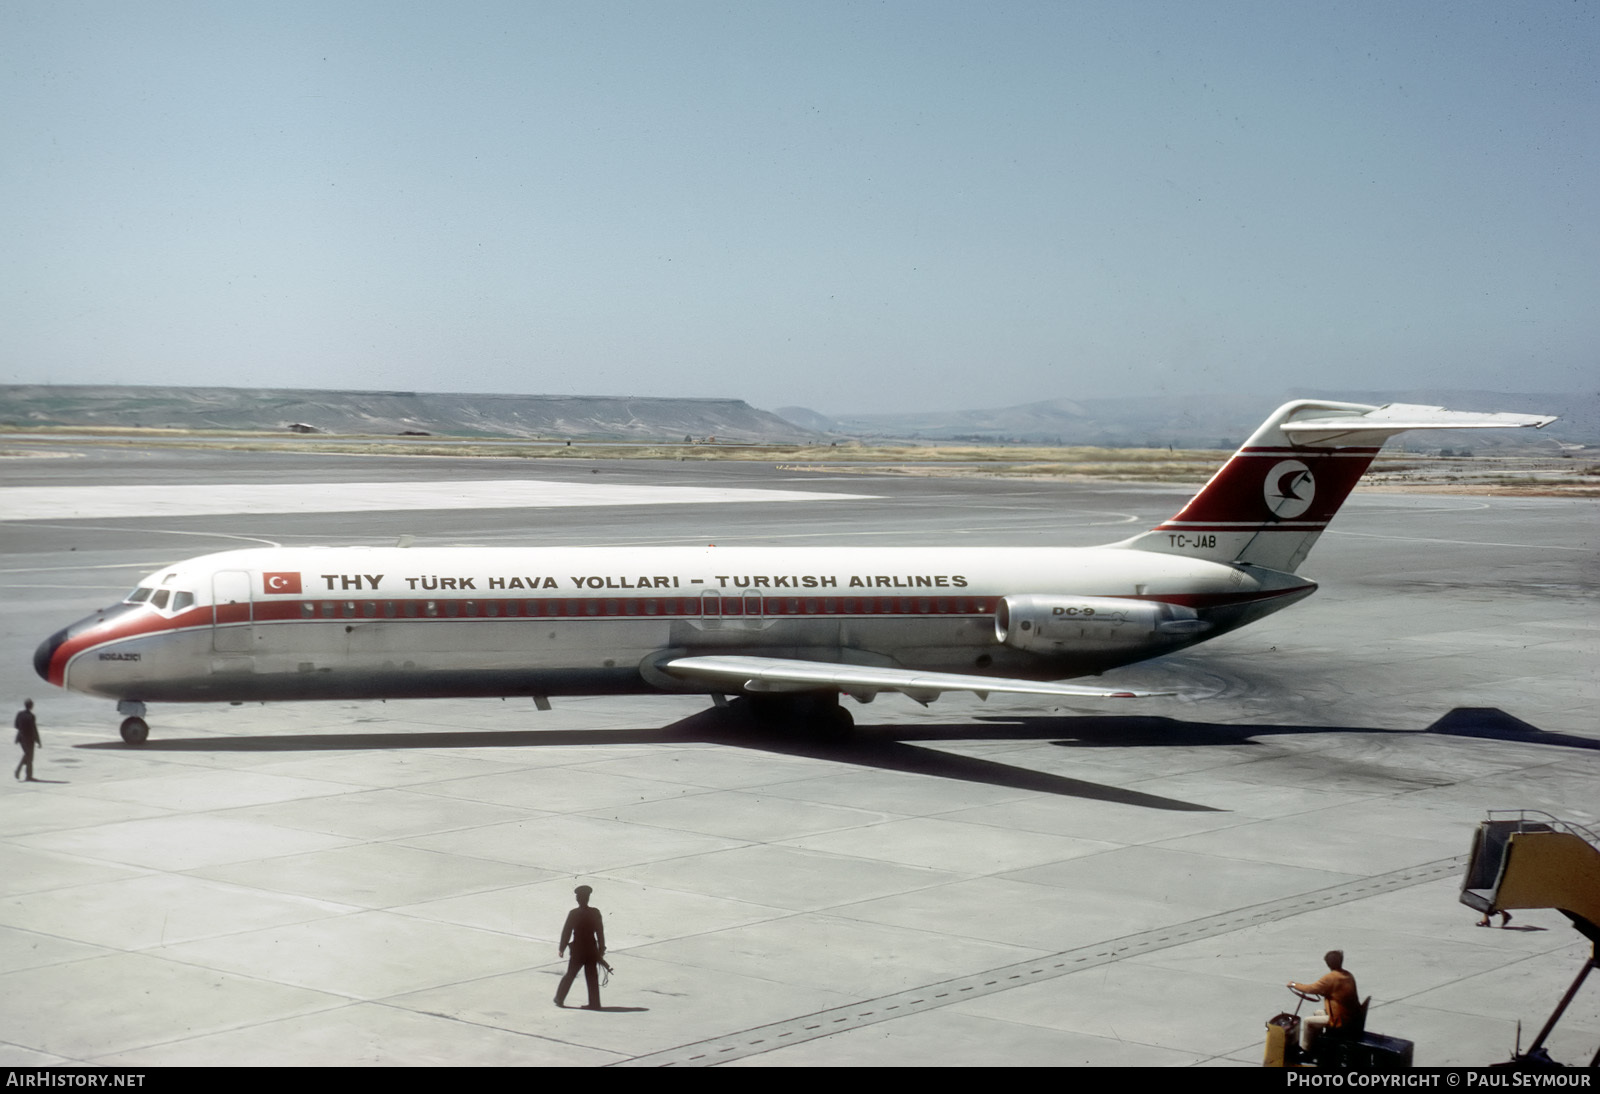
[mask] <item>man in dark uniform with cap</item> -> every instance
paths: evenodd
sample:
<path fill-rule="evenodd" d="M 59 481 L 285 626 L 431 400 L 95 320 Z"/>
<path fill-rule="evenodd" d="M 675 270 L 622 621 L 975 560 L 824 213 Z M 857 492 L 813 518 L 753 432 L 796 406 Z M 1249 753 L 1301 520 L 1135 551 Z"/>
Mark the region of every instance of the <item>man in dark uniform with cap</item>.
<path fill-rule="evenodd" d="M 34 751 L 36 747 L 41 747 L 36 718 L 33 712 L 33 701 L 27 698 L 23 709 L 16 714 L 13 727 L 17 730 L 15 741 L 22 748 L 22 758 L 14 772 L 14 778 L 21 779 L 23 770 L 27 772 L 26 781 L 36 781 L 33 773 Z"/>
<path fill-rule="evenodd" d="M 587 885 L 580 885 L 574 890 L 579 906 L 568 913 L 562 932 L 557 954 L 564 956 L 570 945 L 571 952 L 568 970 L 561 980 L 554 998 L 556 1005 L 564 1007 L 566 997 L 581 967 L 584 971 L 589 1001 L 585 1009 L 601 1010 L 599 986 L 598 966 L 602 961 L 606 950 L 602 917 L 598 909 L 589 907 L 589 899 L 593 889 Z"/>

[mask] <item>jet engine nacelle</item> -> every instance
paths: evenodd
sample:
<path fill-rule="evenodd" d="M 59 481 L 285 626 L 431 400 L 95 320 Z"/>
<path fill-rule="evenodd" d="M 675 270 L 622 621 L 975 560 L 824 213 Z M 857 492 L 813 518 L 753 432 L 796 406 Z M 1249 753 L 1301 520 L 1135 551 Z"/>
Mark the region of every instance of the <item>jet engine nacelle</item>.
<path fill-rule="evenodd" d="M 1069 597 L 1038 595 L 1002 597 L 996 619 L 996 639 L 1014 648 L 1041 653 L 1126 650 L 1130 647 L 1179 641 L 1212 628 L 1192 608 L 1163 602 L 1103 597 Z"/>

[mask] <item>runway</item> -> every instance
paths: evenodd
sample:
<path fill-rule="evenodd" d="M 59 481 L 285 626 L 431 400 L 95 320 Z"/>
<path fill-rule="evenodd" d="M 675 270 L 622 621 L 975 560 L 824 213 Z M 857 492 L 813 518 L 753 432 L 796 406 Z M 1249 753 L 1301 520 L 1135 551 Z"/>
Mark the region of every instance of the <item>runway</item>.
<path fill-rule="evenodd" d="M 32 650 L 46 634 L 120 597 L 144 573 L 177 559 L 250 543 L 560 545 L 694 544 L 1089 545 L 1121 539 L 1177 511 L 1187 488 L 790 472 L 769 464 L 412 459 L 65 447 L 63 459 L 4 460 L 6 487 L 84 499 L 89 510 L 46 509 L 0 526 L 0 677 L 13 704 L 36 699 L 43 742 L 36 785 L 13 784 L 0 800 L 0 1055 L 6 1065 L 469 1064 L 473 1065 L 1259 1065 L 1266 1018 L 1295 1006 L 1283 982 L 1316 979 L 1324 950 L 1340 947 L 1372 1007 L 1368 1029 L 1414 1040 L 1418 1065 L 1483 1064 L 1509 1057 L 1519 1019 L 1526 1047 L 1589 951 L 1558 912 L 1518 913 L 1509 930 L 1483 930 L 1455 898 L 1472 829 L 1488 808 L 1531 808 L 1600 828 L 1600 583 L 1594 502 L 1356 493 L 1302 569 L 1322 587 L 1309 601 L 1207 645 L 1103 678 L 1182 692 L 1133 706 L 950 696 L 925 709 L 898 695 L 857 707 L 854 737 L 830 742 L 755 728 L 695 697 L 559 699 L 551 711 L 499 700 L 151 708 L 149 746 L 123 748 L 110 703 L 54 690 L 31 673 Z M 593 885 L 616 969 L 601 1013 L 553 1008 L 557 934 L 578 882 Z M 1585 1063 L 1600 1045 L 1600 990 L 1589 984 L 1550 1038 L 1555 1059 Z M 384 507 L 362 513 L 259 498 L 359 496 Z M 444 495 L 519 502 L 494 508 L 442 506 Z"/>

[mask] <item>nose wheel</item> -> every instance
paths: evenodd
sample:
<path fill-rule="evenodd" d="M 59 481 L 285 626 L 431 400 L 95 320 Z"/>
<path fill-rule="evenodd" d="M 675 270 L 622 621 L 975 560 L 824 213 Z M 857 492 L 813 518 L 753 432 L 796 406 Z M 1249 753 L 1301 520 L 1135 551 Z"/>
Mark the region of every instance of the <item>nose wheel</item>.
<path fill-rule="evenodd" d="M 141 717 L 133 716 L 125 719 L 120 725 L 120 735 L 126 744 L 135 746 L 145 744 L 149 734 L 149 727 L 146 721 Z"/>

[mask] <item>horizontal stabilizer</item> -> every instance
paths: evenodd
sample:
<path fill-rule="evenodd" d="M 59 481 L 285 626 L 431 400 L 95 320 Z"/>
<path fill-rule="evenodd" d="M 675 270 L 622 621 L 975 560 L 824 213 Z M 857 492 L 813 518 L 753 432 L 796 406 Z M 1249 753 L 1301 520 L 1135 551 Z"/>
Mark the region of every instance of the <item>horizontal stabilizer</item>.
<path fill-rule="evenodd" d="M 673 676 L 725 684 L 747 693 L 799 692 L 832 689 L 864 700 L 881 691 L 901 692 L 925 704 L 947 690 L 973 692 L 984 698 L 990 693 L 1023 694 L 1072 698 L 1131 698 L 1174 694 L 1170 692 L 1142 691 L 868 666 L 752 656 L 686 656 L 659 663 L 658 668 Z"/>
<path fill-rule="evenodd" d="M 1314 447 L 1356 447 L 1379 446 L 1391 436 L 1405 431 L 1423 429 L 1464 429 L 1541 428 L 1557 419 L 1551 416 L 1496 412 L 1492 413 L 1454 411 L 1435 406 L 1389 404 L 1357 414 L 1347 413 L 1295 419 L 1283 422 L 1278 428 L 1293 444 Z"/>

